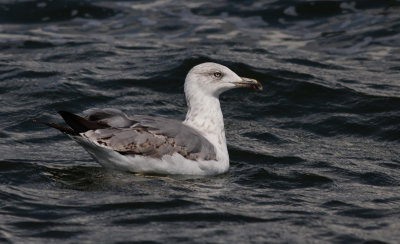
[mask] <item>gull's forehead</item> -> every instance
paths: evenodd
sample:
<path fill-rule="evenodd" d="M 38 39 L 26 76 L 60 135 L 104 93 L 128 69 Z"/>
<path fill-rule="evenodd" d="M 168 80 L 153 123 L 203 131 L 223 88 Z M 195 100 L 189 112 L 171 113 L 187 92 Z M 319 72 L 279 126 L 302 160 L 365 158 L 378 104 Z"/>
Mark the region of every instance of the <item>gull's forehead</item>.
<path fill-rule="evenodd" d="M 210 62 L 206 62 L 208 63 L 203 63 L 196 66 L 191 70 L 203 73 L 201 72 L 218 71 L 226 71 L 224 72 L 231 71 L 228 68 L 222 65 Z"/>

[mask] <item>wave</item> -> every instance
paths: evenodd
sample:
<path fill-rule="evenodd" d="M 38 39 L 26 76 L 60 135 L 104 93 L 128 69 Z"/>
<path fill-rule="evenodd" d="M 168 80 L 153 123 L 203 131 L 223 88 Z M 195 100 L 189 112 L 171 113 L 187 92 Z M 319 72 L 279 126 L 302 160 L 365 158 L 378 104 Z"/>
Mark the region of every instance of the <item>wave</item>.
<path fill-rule="evenodd" d="M 88 1 L 79 1 L 59 0 L 57 1 L 46 0 L 42 1 L 20 1 L 16 2 L 14 1 L 4 2 L 0 4 L 0 23 L 22 23 L 47 22 L 64 21 L 79 17 L 83 18 L 98 19 L 107 18 L 116 15 L 119 11 L 107 7 L 99 6 Z"/>

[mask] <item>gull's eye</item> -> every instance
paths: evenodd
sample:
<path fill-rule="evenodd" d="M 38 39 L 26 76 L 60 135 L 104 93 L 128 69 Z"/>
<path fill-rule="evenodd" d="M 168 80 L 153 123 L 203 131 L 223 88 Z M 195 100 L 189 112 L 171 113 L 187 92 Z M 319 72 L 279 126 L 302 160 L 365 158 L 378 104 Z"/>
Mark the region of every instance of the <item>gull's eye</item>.
<path fill-rule="evenodd" d="M 218 71 L 213 74 L 215 76 L 213 77 L 220 78 L 222 77 L 222 73 Z"/>

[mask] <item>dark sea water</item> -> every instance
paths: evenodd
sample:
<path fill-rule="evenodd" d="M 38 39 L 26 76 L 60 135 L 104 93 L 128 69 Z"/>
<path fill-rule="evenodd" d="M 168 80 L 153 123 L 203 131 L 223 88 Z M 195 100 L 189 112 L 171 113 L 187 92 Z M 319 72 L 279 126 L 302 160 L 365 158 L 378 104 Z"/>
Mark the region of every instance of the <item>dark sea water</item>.
<path fill-rule="evenodd" d="M 280 0 L 258 1 L 176 1 L 172 0 L 114 1 L 83 1 L 61 0 L 26 1 L 2 0 L 0 7 L 0 243 L 346 243 L 400 243 L 400 2 L 385 0 L 351 1 L 299 1 Z M 236 90 L 221 95 L 231 164 L 228 174 L 209 177 L 135 175 L 131 173 L 108 171 L 101 167 L 78 145 L 58 131 L 33 123 L 33 119 L 61 122 L 57 110 L 77 112 L 93 107 L 116 107 L 129 114 L 160 115 L 183 119 L 187 110 L 182 90 L 185 76 L 191 66 L 205 61 L 218 62 L 229 67 L 239 75 L 258 79 L 264 85 L 264 91 Z"/>

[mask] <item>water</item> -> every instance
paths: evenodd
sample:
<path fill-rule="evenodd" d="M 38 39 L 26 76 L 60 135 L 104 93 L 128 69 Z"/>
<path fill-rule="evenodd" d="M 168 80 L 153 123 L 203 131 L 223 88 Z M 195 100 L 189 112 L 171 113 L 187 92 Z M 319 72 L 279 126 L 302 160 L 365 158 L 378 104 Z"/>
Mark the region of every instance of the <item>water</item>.
<path fill-rule="evenodd" d="M 9 243 L 132 243 L 136 242 L 165 243 L 400 243 L 400 33 L 400 3 L 396 1 L 209 1 L 10 1 L 0 2 L 0 242 Z M 60 122 L 57 111 L 62 109 L 77 112 L 93 107 L 116 107 L 130 114 L 160 115 L 183 119 L 186 111 L 183 93 L 183 81 L 188 69 L 204 60 L 225 64 L 241 76 L 256 78 L 264 85 L 264 91 L 236 90 L 223 94 L 221 100 L 225 120 L 231 167 L 227 174 L 210 177 L 166 176 L 147 176 L 107 171 L 94 162 L 79 146 L 57 131 L 32 123 L 32 119 Z"/>

